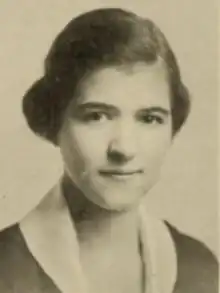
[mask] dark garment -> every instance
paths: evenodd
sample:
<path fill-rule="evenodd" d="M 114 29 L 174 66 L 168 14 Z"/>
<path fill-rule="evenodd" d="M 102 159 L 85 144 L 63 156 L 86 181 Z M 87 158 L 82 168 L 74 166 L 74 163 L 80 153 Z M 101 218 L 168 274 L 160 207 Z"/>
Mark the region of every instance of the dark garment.
<path fill-rule="evenodd" d="M 43 270 L 29 251 L 26 245 L 18 225 L 15 225 L 6 229 L 0 233 L 0 293 L 61 293 L 51 279 L 45 274 Z M 178 265 L 178 275 L 174 293 L 218 293 L 218 265 L 216 260 L 212 253 L 201 242 L 180 233 L 173 227 L 167 223 L 176 246 Z"/>
<path fill-rule="evenodd" d="M 173 293 L 218 293 L 218 263 L 215 257 L 206 246 L 197 240 L 183 234 L 182 234 L 174 228 L 168 224 L 170 230 L 176 247 L 177 254 L 178 272 L 176 285 Z"/>

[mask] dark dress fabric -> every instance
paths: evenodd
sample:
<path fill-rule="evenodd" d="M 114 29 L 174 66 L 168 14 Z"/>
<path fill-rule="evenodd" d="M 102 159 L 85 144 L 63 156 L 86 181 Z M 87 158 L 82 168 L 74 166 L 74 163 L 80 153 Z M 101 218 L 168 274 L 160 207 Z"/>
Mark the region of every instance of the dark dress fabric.
<path fill-rule="evenodd" d="M 17 224 L 0 232 L 0 293 L 61 293 L 50 278 L 44 272 L 29 251 Z M 173 293 L 218 293 L 218 265 L 217 260 L 204 244 L 192 238 L 181 233 L 169 224 L 166 223 L 170 231 L 176 246 L 178 266 L 178 275 L 176 285 Z"/>

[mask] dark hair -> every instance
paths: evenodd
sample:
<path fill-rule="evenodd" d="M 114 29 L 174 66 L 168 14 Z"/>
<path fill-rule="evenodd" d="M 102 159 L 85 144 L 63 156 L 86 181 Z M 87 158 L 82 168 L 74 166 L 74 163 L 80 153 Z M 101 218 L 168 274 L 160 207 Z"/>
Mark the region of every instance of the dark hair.
<path fill-rule="evenodd" d="M 80 89 L 80 85 L 83 79 L 93 73 L 94 71 L 104 67 L 126 65 L 131 65 L 141 61 L 150 64 L 156 62 L 159 58 L 162 59 L 166 67 L 168 79 L 170 85 L 173 125 L 173 135 L 180 129 L 187 117 L 189 111 L 190 105 L 188 90 L 182 82 L 180 73 L 176 59 L 165 37 L 158 27 L 151 20 L 140 17 L 132 12 L 123 10 L 119 8 L 104 8 L 90 11 L 80 15 L 72 20 L 55 39 L 48 54 L 45 59 L 44 76 L 35 82 L 27 92 L 23 98 L 23 112 L 26 118 L 28 124 L 34 133 L 43 137 L 56 144 L 56 137 L 62 123 L 63 116 L 70 101 L 78 96 Z"/>

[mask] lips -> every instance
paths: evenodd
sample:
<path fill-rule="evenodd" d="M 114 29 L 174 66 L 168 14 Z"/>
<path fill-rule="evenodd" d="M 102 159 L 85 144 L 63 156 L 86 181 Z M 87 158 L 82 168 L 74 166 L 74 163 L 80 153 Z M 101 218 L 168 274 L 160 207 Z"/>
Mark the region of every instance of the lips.
<path fill-rule="evenodd" d="M 127 170 L 115 169 L 113 170 L 101 170 L 99 171 L 100 175 L 107 177 L 124 178 L 128 178 L 138 174 L 140 174 L 144 172 L 140 169 L 134 170 Z"/>

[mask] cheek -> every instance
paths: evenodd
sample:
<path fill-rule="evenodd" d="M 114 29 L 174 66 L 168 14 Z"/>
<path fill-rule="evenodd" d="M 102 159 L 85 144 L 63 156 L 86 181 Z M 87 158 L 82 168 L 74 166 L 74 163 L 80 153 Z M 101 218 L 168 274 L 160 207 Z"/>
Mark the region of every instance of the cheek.
<path fill-rule="evenodd" d="M 79 173 L 81 172 L 88 171 L 95 166 L 100 164 L 104 159 L 105 149 L 105 145 L 103 141 L 103 137 L 102 133 L 98 132 L 94 132 L 83 126 L 70 126 L 66 130 L 62 138 L 62 142 L 61 151 L 63 155 L 65 162 L 69 169 L 71 168 L 71 170 Z"/>
<path fill-rule="evenodd" d="M 172 140 L 171 137 L 171 132 L 167 131 L 168 132 L 155 133 L 151 135 L 144 137 L 142 143 L 142 158 L 145 163 L 146 169 L 150 169 L 152 170 L 160 168 L 165 158 L 167 153 L 170 148 Z"/>

